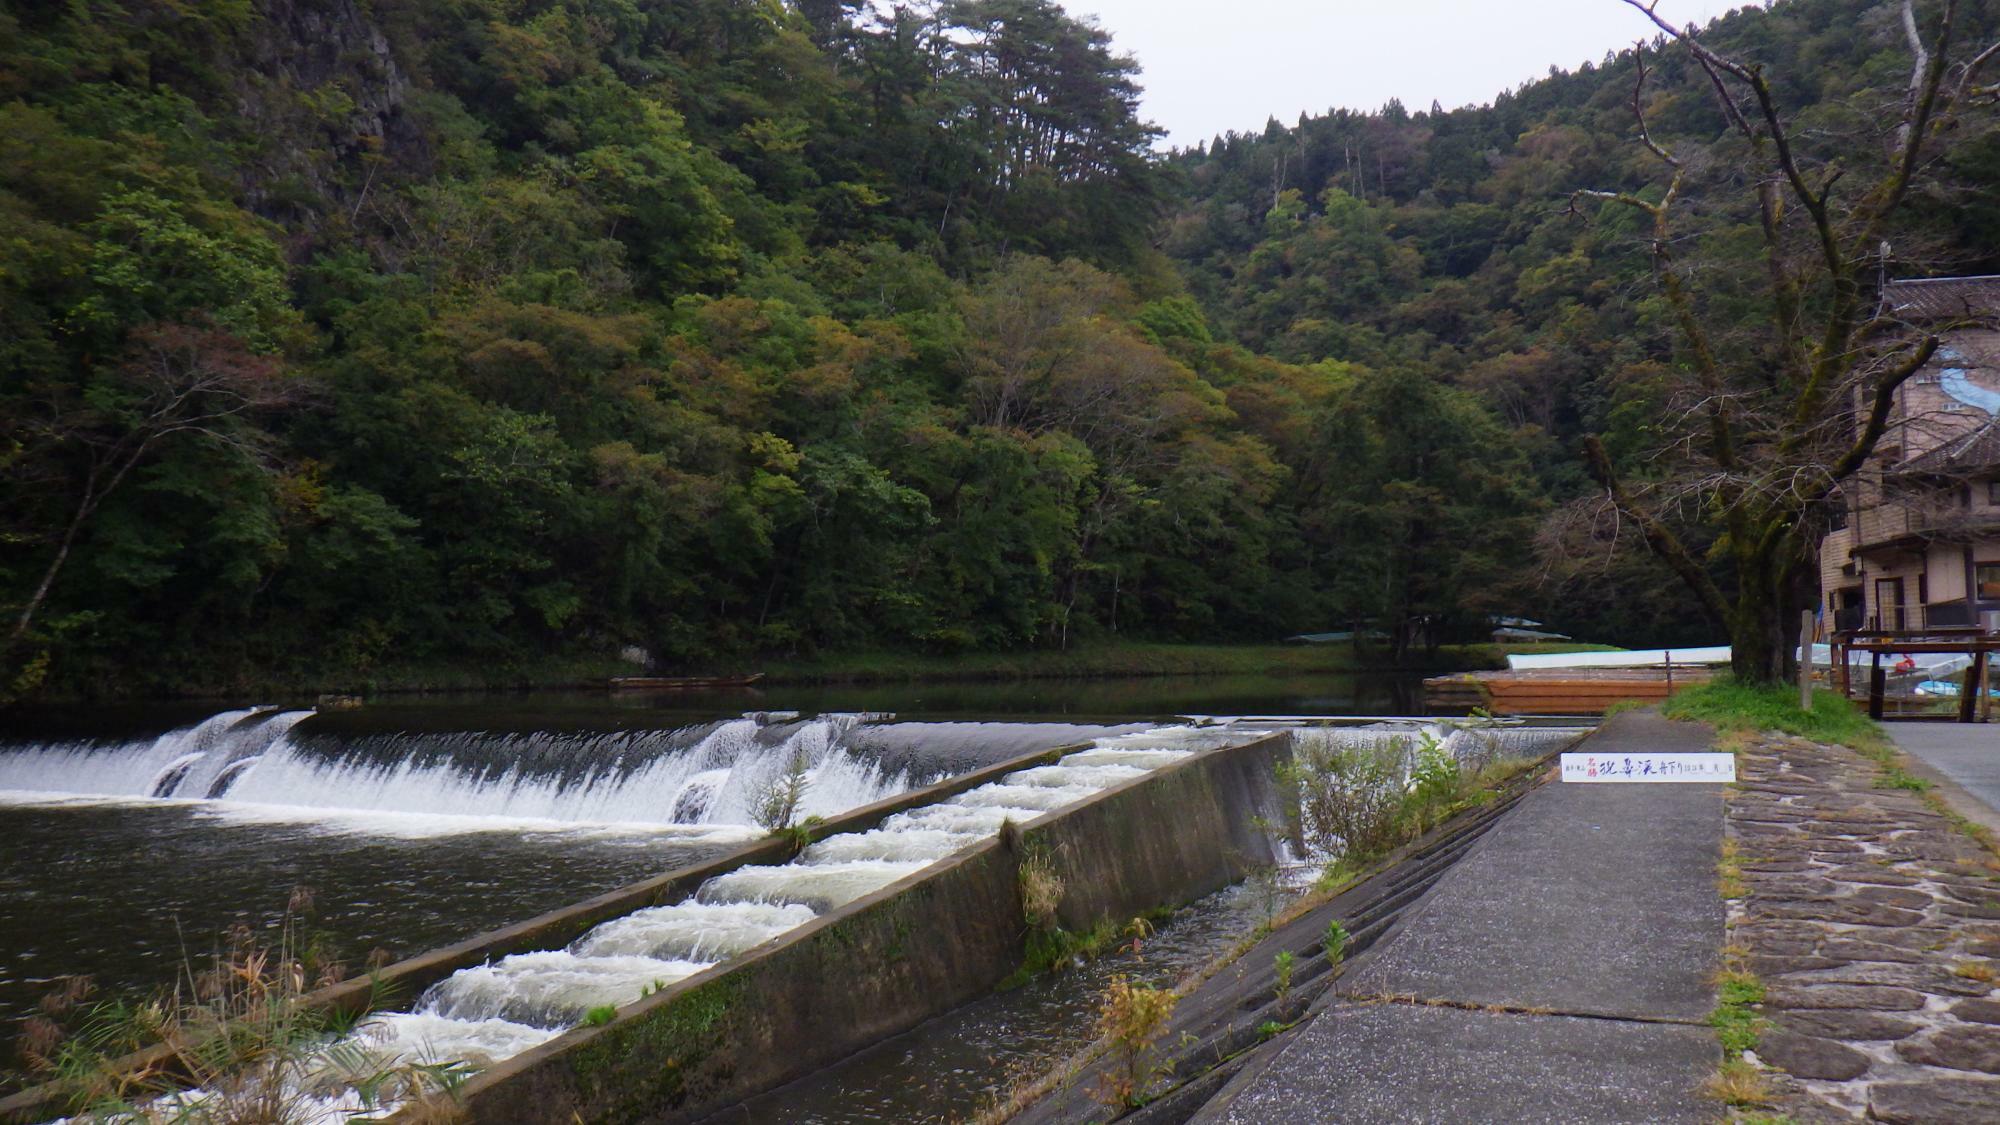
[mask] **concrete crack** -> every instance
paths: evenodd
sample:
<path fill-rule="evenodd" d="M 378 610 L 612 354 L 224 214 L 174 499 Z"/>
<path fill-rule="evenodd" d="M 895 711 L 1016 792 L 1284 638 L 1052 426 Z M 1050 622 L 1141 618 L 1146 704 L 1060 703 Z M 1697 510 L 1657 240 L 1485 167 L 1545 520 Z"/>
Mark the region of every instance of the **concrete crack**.
<path fill-rule="evenodd" d="M 1558 1009 L 1541 1006 L 1519 1005 L 1494 1002 L 1479 1002 L 1420 996 L 1412 993 L 1353 993 L 1340 995 L 1338 999 L 1342 1002 L 1358 1005 L 1390 1004 L 1463 1010 L 1497 1014 L 1541 1016 L 1555 1016 L 1626 1023 L 1705 1027 L 1705 1020 L 1665 1016 L 1660 1017 Z"/>

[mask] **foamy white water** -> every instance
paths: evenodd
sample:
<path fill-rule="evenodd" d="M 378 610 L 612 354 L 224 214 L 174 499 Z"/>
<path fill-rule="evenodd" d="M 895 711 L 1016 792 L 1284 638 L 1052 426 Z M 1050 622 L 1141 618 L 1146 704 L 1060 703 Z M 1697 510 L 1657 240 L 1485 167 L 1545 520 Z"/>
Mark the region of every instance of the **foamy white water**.
<path fill-rule="evenodd" d="M 650 989 L 658 989 L 707 968 L 708 962 L 660 959 L 643 956 L 579 956 L 564 949 L 512 955 L 488 964 L 462 970 L 430 989 L 419 1010 L 457 1020 L 501 1019 L 537 1027 L 560 1027 L 577 1022 L 592 1008 L 626 1003 Z"/>
<path fill-rule="evenodd" d="M 796 764 L 804 767 L 807 785 L 799 815 L 829 817 L 908 789 L 913 779 L 846 751 L 840 739 L 870 716 L 834 714 L 772 728 L 761 715 L 715 724 L 689 745 L 679 731 L 584 734 L 505 734 L 393 735 L 360 740 L 366 745 L 334 754 L 296 742 L 290 732 L 313 712 L 255 708 L 228 711 L 160 737 L 124 743 L 57 743 L 0 751 L 0 802 L 49 803 L 82 797 L 201 801 L 203 814 L 225 823 L 292 824 L 403 837 L 500 830 L 535 831 L 579 825 L 616 826 L 624 833 L 672 825 L 734 828 L 696 833 L 698 839 L 726 842 L 755 822 L 755 808 L 772 784 Z"/>
<path fill-rule="evenodd" d="M 640 956 L 713 962 L 727 959 L 764 943 L 818 916 L 811 907 L 799 904 L 747 903 L 706 903 L 692 900 L 669 906 L 647 909 L 601 924 L 569 947 L 578 956 Z"/>

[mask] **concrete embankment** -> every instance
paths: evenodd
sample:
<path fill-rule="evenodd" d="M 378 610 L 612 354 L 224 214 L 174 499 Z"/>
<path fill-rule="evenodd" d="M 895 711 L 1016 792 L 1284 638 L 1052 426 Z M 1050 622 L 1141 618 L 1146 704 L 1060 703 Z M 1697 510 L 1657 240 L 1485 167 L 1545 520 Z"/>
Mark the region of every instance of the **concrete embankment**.
<path fill-rule="evenodd" d="M 1045 865 L 1063 887 L 1054 918 L 1065 930 L 1078 931 L 1191 901 L 1274 861 L 1274 846 L 1265 826 L 1283 816 L 1273 766 L 1290 751 L 1283 734 L 1202 752 L 1025 823 L 1019 832 L 987 839 L 827 914 L 747 956 L 687 978 L 624 1008 L 606 1025 L 578 1028 L 483 1072 L 461 1091 L 472 1119 L 492 1122 L 667 1121 L 694 1118 L 805 1074 L 988 991 L 1022 964 L 1029 925 L 1021 891 L 1023 863 Z"/>

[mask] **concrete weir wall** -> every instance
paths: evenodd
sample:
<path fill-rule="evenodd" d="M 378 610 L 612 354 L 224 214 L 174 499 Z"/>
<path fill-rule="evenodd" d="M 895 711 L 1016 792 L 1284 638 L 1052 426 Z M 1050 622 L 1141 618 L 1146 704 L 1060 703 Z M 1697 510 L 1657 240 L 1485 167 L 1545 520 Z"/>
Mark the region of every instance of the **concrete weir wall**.
<path fill-rule="evenodd" d="M 1282 809 L 1273 766 L 1291 754 L 1290 737 L 1283 733 L 1198 754 L 1026 823 L 1017 843 L 989 838 L 818 919 L 744 958 L 717 966 L 625 1007 L 607 1025 L 577 1028 L 476 1076 L 461 1091 L 472 1121 L 510 1123 L 663 1122 L 693 1119 L 813 1071 L 988 991 L 1020 965 L 1028 926 L 1021 903 L 1019 868 L 1024 855 L 1046 856 L 1064 883 L 1057 920 L 1071 931 L 1183 904 L 1244 877 L 1276 857 L 1263 822 L 1276 821 Z"/>

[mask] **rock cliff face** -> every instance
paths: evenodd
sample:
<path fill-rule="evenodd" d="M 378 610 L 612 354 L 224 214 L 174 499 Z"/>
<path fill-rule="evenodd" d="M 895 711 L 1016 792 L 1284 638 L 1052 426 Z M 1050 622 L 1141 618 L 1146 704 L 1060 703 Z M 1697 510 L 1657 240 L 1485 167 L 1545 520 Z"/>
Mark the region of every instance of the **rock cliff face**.
<path fill-rule="evenodd" d="M 236 68 L 235 111 L 252 149 L 239 170 L 245 206 L 294 230 L 294 246 L 302 246 L 329 222 L 347 222 L 365 204 L 375 183 L 389 173 L 419 171 L 430 162 L 424 131 L 406 108 L 413 84 L 389 37 L 357 0 L 261 0 Z"/>

